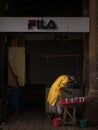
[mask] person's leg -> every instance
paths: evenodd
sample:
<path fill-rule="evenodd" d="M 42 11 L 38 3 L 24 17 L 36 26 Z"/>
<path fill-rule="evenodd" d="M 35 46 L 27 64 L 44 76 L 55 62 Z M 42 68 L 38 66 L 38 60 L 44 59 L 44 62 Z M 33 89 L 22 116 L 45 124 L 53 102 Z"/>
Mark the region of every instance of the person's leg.
<path fill-rule="evenodd" d="M 56 106 L 51 106 L 49 103 L 49 111 L 48 115 L 51 120 L 55 118 L 56 108 Z"/>
<path fill-rule="evenodd" d="M 62 117 L 63 108 L 59 101 L 60 100 L 57 100 L 56 105 L 58 117 L 62 118 L 60 117 Z"/>

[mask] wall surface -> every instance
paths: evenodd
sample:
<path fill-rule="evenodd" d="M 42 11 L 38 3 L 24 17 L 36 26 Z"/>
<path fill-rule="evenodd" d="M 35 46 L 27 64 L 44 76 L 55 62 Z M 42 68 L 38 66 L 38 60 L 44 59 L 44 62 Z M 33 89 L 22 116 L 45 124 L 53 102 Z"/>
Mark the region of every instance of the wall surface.
<path fill-rule="evenodd" d="M 24 86 L 25 84 L 25 48 L 23 47 L 10 47 L 8 48 L 8 52 L 9 56 L 8 54 L 8 59 L 10 67 L 8 65 L 8 85 L 11 86 L 16 86 L 16 80 L 18 81 L 20 86 Z M 16 75 L 17 77 L 15 77 Z M 18 78 L 16 79 L 14 78 Z"/>
<path fill-rule="evenodd" d="M 56 77 L 62 74 L 67 74 L 75 76 L 79 83 L 83 82 L 82 81 L 83 62 L 83 48 L 82 41 L 78 40 L 79 41 L 69 41 L 65 42 L 53 40 L 47 41 L 49 40 L 29 41 L 30 40 L 26 41 L 27 49 L 26 47 L 26 52 L 29 58 L 27 59 L 30 59 L 25 62 L 29 62 L 28 63 L 27 67 L 28 73 L 27 79 L 29 76 L 28 83 L 29 84 L 37 84 L 35 83 L 42 84 L 50 84 L 54 81 Z"/>

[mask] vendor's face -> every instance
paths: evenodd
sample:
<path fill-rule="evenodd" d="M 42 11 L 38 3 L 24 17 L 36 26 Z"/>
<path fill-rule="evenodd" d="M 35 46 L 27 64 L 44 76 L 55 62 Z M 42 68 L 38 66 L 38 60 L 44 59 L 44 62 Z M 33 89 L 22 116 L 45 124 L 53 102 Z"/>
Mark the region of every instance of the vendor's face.
<path fill-rule="evenodd" d="M 69 77 L 69 82 L 72 83 L 76 80 L 75 79 L 74 77 Z"/>

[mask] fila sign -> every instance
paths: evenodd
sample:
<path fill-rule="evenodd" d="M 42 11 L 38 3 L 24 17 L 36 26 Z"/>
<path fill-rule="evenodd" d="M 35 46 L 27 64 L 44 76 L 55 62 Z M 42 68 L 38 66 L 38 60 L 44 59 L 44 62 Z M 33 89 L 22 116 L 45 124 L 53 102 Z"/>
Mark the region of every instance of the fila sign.
<path fill-rule="evenodd" d="M 89 32 L 89 17 L 0 17 L 0 32 Z"/>
<path fill-rule="evenodd" d="M 29 21 L 28 19 L 28 29 L 33 29 L 35 27 L 38 29 L 56 29 L 57 27 L 55 23 L 52 19 L 47 22 L 46 21 L 42 19 L 41 20 L 37 19 L 39 20 L 34 19 L 30 19 Z"/>

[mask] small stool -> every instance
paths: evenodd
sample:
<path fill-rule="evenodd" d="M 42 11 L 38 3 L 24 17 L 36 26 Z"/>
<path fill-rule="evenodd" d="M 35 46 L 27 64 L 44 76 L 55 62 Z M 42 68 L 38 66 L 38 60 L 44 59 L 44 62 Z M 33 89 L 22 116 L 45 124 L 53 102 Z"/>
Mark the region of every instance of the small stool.
<path fill-rule="evenodd" d="M 71 124 L 75 125 L 76 121 L 76 106 L 71 104 L 72 105 L 68 104 L 64 104 L 63 106 L 64 110 L 63 115 L 62 122 L 64 125 L 67 124 Z M 72 110 L 72 112 L 69 111 Z"/>

